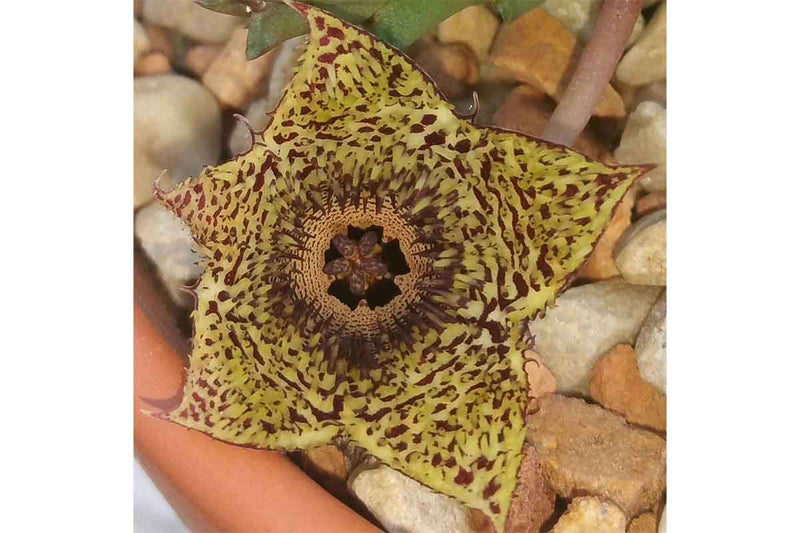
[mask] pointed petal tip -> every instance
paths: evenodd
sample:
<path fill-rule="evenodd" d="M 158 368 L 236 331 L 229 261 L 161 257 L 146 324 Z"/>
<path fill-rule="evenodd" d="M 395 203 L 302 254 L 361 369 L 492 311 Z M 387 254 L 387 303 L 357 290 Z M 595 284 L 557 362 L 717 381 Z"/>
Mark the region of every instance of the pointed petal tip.
<path fill-rule="evenodd" d="M 473 90 L 472 92 L 473 102 L 471 108 L 462 114 L 457 111 L 455 113 L 458 118 L 469 121 L 474 123 L 474 121 L 478 114 L 480 110 L 480 103 L 479 96 L 477 91 Z"/>
<path fill-rule="evenodd" d="M 163 169 L 159 175 L 155 179 L 152 186 L 152 192 L 153 196 L 157 202 L 168 209 L 172 210 L 169 204 L 168 196 L 172 189 L 165 189 L 161 187 L 161 179 L 170 171 L 167 169 Z"/>
<path fill-rule="evenodd" d="M 180 292 L 191 295 L 193 303 L 193 308 L 197 308 L 196 307 L 199 301 L 199 297 L 198 294 L 197 289 L 200 280 L 199 277 L 196 281 L 189 285 L 181 285 L 177 288 Z"/>

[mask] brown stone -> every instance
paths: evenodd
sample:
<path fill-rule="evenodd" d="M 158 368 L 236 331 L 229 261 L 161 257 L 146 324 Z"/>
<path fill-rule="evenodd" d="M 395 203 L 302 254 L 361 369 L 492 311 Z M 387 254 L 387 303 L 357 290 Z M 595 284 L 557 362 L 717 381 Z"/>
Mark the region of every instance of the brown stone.
<path fill-rule="evenodd" d="M 491 59 L 495 65 L 503 69 L 519 81 L 542 88 L 551 96 L 557 100 L 561 98 L 570 80 L 582 52 L 582 47 L 570 30 L 557 20 L 541 9 L 535 9 L 518 18 L 512 23 L 503 25 L 492 48 Z M 625 108 L 622 97 L 608 84 L 593 114 L 602 117 L 625 117 Z"/>
<path fill-rule="evenodd" d="M 465 94 L 468 86 L 476 84 L 480 79 L 480 69 L 478 61 L 474 54 L 465 46 L 458 44 L 443 45 L 431 40 L 420 43 L 414 54 L 414 58 L 417 63 L 434 81 L 447 98 L 456 98 Z"/>
<path fill-rule="evenodd" d="M 626 108 L 629 112 L 633 111 L 643 102 L 650 101 L 658 104 L 665 109 L 667 105 L 666 80 L 662 80 L 648 84 L 644 86 L 631 86 L 618 81 L 614 85 L 615 89 L 619 92 L 625 102 Z"/>
<path fill-rule="evenodd" d="M 666 204 L 667 198 L 666 191 L 662 191 L 660 192 L 656 192 L 650 193 L 637 200 L 635 206 L 635 213 L 638 219 L 648 214 L 656 211 L 660 209 L 666 208 Z"/>
<path fill-rule="evenodd" d="M 188 49 L 184 57 L 184 65 L 193 73 L 198 77 L 202 77 L 217 57 L 222 52 L 222 47 L 215 45 L 195 45 Z"/>
<path fill-rule="evenodd" d="M 470 517 L 473 533 L 496 533 L 490 518 L 477 509 L 469 508 Z"/>
<path fill-rule="evenodd" d="M 631 223 L 631 214 L 634 202 L 635 191 L 631 190 L 626 194 L 618 205 L 609 224 L 599 240 L 594 250 L 581 269 L 578 275 L 579 279 L 595 281 L 612 278 L 620 274 L 613 257 L 613 253 L 617 242 Z"/>
<path fill-rule="evenodd" d="M 133 63 L 134 65 L 141 59 L 147 55 L 150 51 L 150 42 L 145 29 L 136 19 L 134 19 L 133 28 Z"/>
<path fill-rule="evenodd" d="M 388 533 L 415 532 L 438 533 L 474 533 L 474 516 L 469 509 L 455 499 L 432 490 L 421 483 L 385 465 L 380 465 L 375 468 L 362 469 L 354 473 L 350 481 L 350 488 L 355 496 L 372 516 L 380 522 L 383 531 Z"/>
<path fill-rule="evenodd" d="M 518 476 L 518 483 L 513 496 L 506 524 L 504 533 L 540 533 L 543 524 L 549 520 L 555 510 L 555 493 L 549 485 L 532 446 L 525 446 L 524 453 Z M 496 533 L 491 521 L 482 511 L 470 509 L 472 525 L 475 533 Z"/>
<path fill-rule="evenodd" d="M 524 354 L 526 361 L 524 367 L 528 380 L 528 395 L 532 398 L 540 398 L 556 391 L 556 379 L 553 373 L 547 368 L 539 355 L 534 350 L 526 350 Z"/>
<path fill-rule="evenodd" d="M 541 136 L 555 107 L 553 100 L 541 89 L 527 85 L 521 85 L 513 90 L 508 96 L 503 104 L 492 117 L 491 124 L 498 127 L 521 132 L 536 137 Z M 573 145 L 574 149 L 592 158 L 599 159 L 611 155 L 591 129 L 587 126 Z"/>
<path fill-rule="evenodd" d="M 465 8 L 440 23 L 437 30 L 437 37 L 441 43 L 458 43 L 467 45 L 481 63 L 486 59 L 499 26 L 499 21 L 496 16 L 488 7 L 478 5 Z"/>
<path fill-rule="evenodd" d="M 144 27 L 151 45 L 151 50 L 163 53 L 167 57 L 170 62 L 175 58 L 175 48 L 171 34 L 169 29 L 160 26 L 147 21 L 143 21 L 142 24 Z"/>
<path fill-rule="evenodd" d="M 349 463 L 345 455 L 335 445 L 326 445 L 299 452 L 300 464 L 303 470 L 311 477 L 330 492 L 340 498 L 349 498 L 349 493 L 347 489 L 347 481 L 349 474 Z"/>
<path fill-rule="evenodd" d="M 635 518 L 631 521 L 627 530 L 627 533 L 656 533 L 658 524 L 655 515 L 652 513 L 645 513 Z"/>
<path fill-rule="evenodd" d="M 649 511 L 656 517 L 657 522 L 660 522 L 664 518 L 664 514 L 666 506 L 666 490 L 662 495 Z"/>
<path fill-rule="evenodd" d="M 667 286 L 667 231 L 666 208 L 653 212 L 639 219 L 621 236 L 614 249 L 614 260 L 618 270 L 627 282 L 637 284 Z"/>
<path fill-rule="evenodd" d="M 596 405 L 590 405 L 580 399 L 553 394 L 538 400 L 539 410 L 528 418 L 528 441 L 534 445 L 549 482 L 558 495 L 569 498 L 589 494 L 611 500 L 629 516 L 635 516 L 655 503 L 664 489 L 666 481 L 666 444 L 664 439 L 646 430 L 628 426 L 621 417 Z"/>
<path fill-rule="evenodd" d="M 565 514 L 561 516 L 551 533 L 625 533 L 626 516 L 615 504 L 594 497 L 580 497 L 574 499 L 570 504 Z"/>
<path fill-rule="evenodd" d="M 630 345 L 618 344 L 601 357 L 594 366 L 590 386 L 591 397 L 604 407 L 620 414 L 629 422 L 666 432 L 666 396 L 660 393 L 656 387 L 641 378 L 638 367 L 636 353 Z"/>
<path fill-rule="evenodd" d="M 141 16 L 144 0 L 133 0 L 133 6 L 134 18 L 138 18 Z"/>
<path fill-rule="evenodd" d="M 157 75 L 169 73 L 172 69 L 168 59 L 162 52 L 153 52 L 138 61 L 134 66 L 134 76 L 140 76 Z"/>
<path fill-rule="evenodd" d="M 505 533 L 534 533 L 539 532 L 542 526 L 552 515 L 555 509 L 555 493 L 546 480 L 544 472 L 537 457 L 535 449 L 531 446 L 527 446 L 523 452 L 523 456 L 518 475 L 518 483 L 513 496 L 505 529 Z"/>
<path fill-rule="evenodd" d="M 628 85 L 639 86 L 666 79 L 666 44 L 667 30 L 666 1 L 654 11 L 655 12 L 637 41 L 623 57 L 618 64 L 615 73 L 616 79 Z"/>
<path fill-rule="evenodd" d="M 270 52 L 259 58 L 251 61 L 247 59 L 245 54 L 248 29 L 239 27 L 233 34 L 223 49 L 208 68 L 202 78 L 203 82 L 224 106 L 242 110 L 246 108 L 250 102 L 260 96 L 264 91 L 264 85 L 272 65 L 274 54 Z"/>
<path fill-rule="evenodd" d="M 626 164 L 645 163 L 656 164 L 655 168 L 646 173 L 638 182 L 638 187 L 647 192 L 667 191 L 666 122 L 666 109 L 655 102 L 649 101 L 643 101 L 628 117 L 619 144 L 614 153 L 615 158 L 620 162 Z"/>

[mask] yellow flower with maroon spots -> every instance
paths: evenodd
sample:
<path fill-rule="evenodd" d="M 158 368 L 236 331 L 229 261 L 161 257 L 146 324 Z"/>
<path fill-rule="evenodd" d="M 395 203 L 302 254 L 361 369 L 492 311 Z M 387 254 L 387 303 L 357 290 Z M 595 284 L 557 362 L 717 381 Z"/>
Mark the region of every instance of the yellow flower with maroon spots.
<path fill-rule="evenodd" d="M 523 370 L 523 323 L 552 303 L 590 253 L 623 195 L 648 166 L 610 167 L 566 148 L 508 131 L 478 127 L 459 117 L 428 77 L 399 52 L 364 31 L 315 8 L 297 3 L 292 6 L 308 19 L 311 32 L 301 63 L 266 129 L 257 135 L 251 150 L 168 191 L 156 191 L 157 198 L 188 225 L 204 260 L 204 272 L 197 283 L 192 352 L 182 402 L 159 416 L 231 443 L 272 450 L 298 450 L 344 438 L 401 472 L 492 517 L 496 530 L 502 532 L 515 485 L 525 436 L 526 380 Z"/>

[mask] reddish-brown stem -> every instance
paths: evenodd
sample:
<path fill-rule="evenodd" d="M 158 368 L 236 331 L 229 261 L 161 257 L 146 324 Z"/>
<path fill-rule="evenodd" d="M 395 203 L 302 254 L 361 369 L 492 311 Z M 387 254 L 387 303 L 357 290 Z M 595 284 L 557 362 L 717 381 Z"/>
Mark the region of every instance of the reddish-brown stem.
<path fill-rule="evenodd" d="M 544 138 L 553 142 L 569 146 L 576 140 L 586 125 L 601 97 L 621 57 L 642 7 L 644 0 L 605 0 L 599 12 L 592 36 L 582 55 L 566 90 L 543 133 Z"/>

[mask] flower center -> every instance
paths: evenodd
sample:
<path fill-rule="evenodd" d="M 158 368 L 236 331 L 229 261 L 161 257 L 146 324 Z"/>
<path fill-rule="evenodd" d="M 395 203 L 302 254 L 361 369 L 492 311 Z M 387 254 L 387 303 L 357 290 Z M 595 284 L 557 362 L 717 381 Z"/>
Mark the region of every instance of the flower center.
<path fill-rule="evenodd" d="M 331 277 L 331 283 L 327 292 L 353 310 L 364 300 L 371 310 L 386 304 L 402 292 L 394 281 L 395 276 L 407 274 L 410 270 L 397 240 L 383 241 L 383 227 L 371 226 L 365 229 L 348 225 L 347 234 L 337 234 L 331 239 L 330 247 L 325 253 L 325 264 L 322 271 Z"/>
<path fill-rule="evenodd" d="M 290 326 L 301 329 L 309 344 L 303 349 L 323 351 L 330 371 L 357 367 L 362 371 L 379 368 L 380 356 L 397 357 L 417 339 L 426 338 L 430 329 L 443 333 L 446 324 L 459 320 L 456 309 L 463 308 L 462 287 L 454 288 L 455 278 L 464 262 L 457 247 L 446 249 L 437 219 L 424 209 L 412 212 L 414 198 L 406 202 L 396 196 L 389 201 L 372 198 L 355 203 L 346 200 L 327 202 L 320 194 L 320 204 L 302 214 L 276 236 L 270 261 L 274 283 L 267 296 L 274 313 L 283 315 Z"/>

